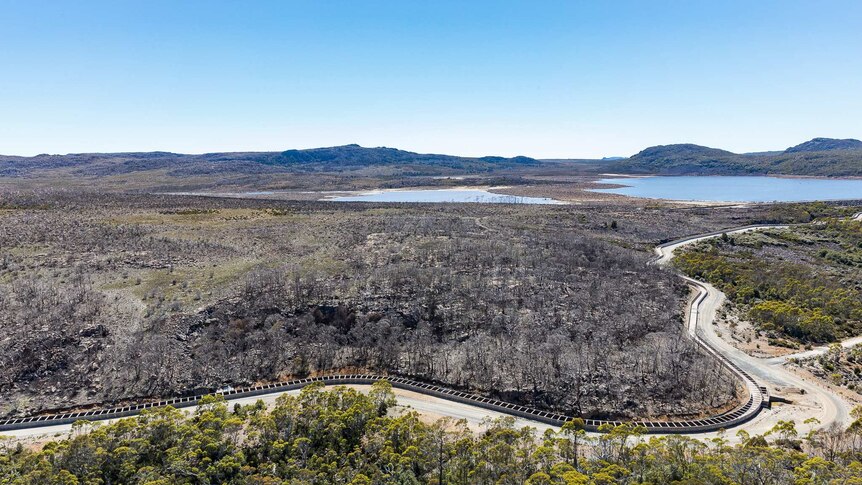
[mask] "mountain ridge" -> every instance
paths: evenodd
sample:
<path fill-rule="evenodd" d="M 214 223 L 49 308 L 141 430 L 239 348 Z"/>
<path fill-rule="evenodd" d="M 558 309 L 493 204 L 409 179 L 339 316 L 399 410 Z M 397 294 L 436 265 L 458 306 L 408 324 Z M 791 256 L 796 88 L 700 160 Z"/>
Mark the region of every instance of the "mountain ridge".
<path fill-rule="evenodd" d="M 31 157 L 10 156 L 0 155 L 0 176 L 25 176 L 38 175 L 41 171 L 62 170 L 74 175 L 98 177 L 162 170 L 171 176 L 209 175 L 223 173 L 253 174 L 297 171 L 312 172 L 356 170 L 366 167 L 398 166 L 420 168 L 433 168 L 482 172 L 500 168 L 537 165 L 542 162 L 525 156 L 509 157 L 466 157 L 438 154 L 423 154 L 387 147 L 368 148 L 353 144 L 340 146 L 305 149 L 291 149 L 279 152 L 216 152 L 201 154 L 187 154 L 159 151 L 150 152 L 74 153 L 63 155 L 42 154 Z"/>
<path fill-rule="evenodd" d="M 620 173 L 666 175 L 798 175 L 825 176 L 862 176 L 862 141 L 851 139 L 816 138 L 779 152 L 763 152 L 739 154 L 724 150 L 689 143 L 653 146 L 649 147 L 626 159 L 617 162 L 608 168 Z"/>
<path fill-rule="evenodd" d="M 819 151 L 844 150 L 862 150 L 862 141 L 855 139 L 838 139 L 818 137 L 785 150 L 785 153 L 812 152 Z"/>
<path fill-rule="evenodd" d="M 726 150 L 689 143 L 658 145 L 646 148 L 629 158 L 593 160 L 538 160 L 527 156 L 505 157 L 495 156 L 469 157 L 441 154 L 425 154 L 387 147 L 365 147 L 355 144 L 327 147 L 266 152 L 215 152 L 200 154 L 186 154 L 163 151 L 142 152 L 43 154 L 30 157 L 0 155 L 0 178 L 27 178 L 37 180 L 60 177 L 82 181 L 111 177 L 149 179 L 160 176 L 162 186 L 172 186 L 192 178 L 242 179 L 242 184 L 261 182 L 260 176 L 282 176 L 327 174 L 330 179 L 385 177 L 389 180 L 415 176 L 432 177 L 458 175 L 502 173 L 527 169 L 572 170 L 585 174 L 608 172 L 649 175 L 767 175 L 862 176 L 862 140 L 815 138 L 785 150 L 737 154 Z"/>

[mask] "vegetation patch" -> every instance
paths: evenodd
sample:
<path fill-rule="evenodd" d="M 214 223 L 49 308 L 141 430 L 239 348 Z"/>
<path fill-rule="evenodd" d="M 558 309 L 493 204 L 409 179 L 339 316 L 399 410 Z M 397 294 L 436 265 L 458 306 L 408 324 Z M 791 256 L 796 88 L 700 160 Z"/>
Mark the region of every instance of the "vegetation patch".
<path fill-rule="evenodd" d="M 824 218 L 812 223 L 784 229 L 761 231 L 707 240 L 679 253 L 673 263 L 688 275 L 706 280 L 725 292 L 733 302 L 746 308 L 748 316 L 760 329 L 777 342 L 787 337 L 799 342 L 827 342 L 862 333 L 862 227 L 862 223 L 839 218 Z"/>
<path fill-rule="evenodd" d="M 108 426 L 76 422 L 69 437 L 45 444 L 41 449 L 29 449 L 16 442 L 0 440 L 0 482 L 11 484 L 52 483 L 118 483 L 159 485 L 212 483 L 253 484 L 370 485 L 375 484 L 480 485 L 503 484 L 548 485 L 674 484 L 855 484 L 862 481 L 862 424 L 857 419 L 847 430 L 837 429 L 800 436 L 793 421 L 783 421 L 762 436 L 740 435 L 740 444 L 730 445 L 722 436 L 706 442 L 684 436 L 644 437 L 642 428 L 629 425 L 605 426 L 599 436 L 586 436 L 581 419 L 569 422 L 558 431 L 550 430 L 539 436 L 532 428 L 516 428 L 511 417 L 488 422 L 481 434 L 470 431 L 465 423 L 445 419 L 429 423 L 414 412 L 397 408 L 389 385 L 384 382 L 373 385 L 368 395 L 342 386 L 327 391 L 317 384 L 306 387 L 296 396 L 282 395 L 269 410 L 262 401 L 246 406 L 235 405 L 232 413 L 220 396 L 208 396 L 190 416 L 172 408 L 145 411 L 140 417 L 124 419 Z"/>
<path fill-rule="evenodd" d="M 835 385 L 845 387 L 858 393 L 862 390 L 862 344 L 846 348 L 837 343 L 829 346 L 828 351 L 818 356 L 805 359 L 794 359 L 792 363 L 808 370 L 817 376 Z"/>

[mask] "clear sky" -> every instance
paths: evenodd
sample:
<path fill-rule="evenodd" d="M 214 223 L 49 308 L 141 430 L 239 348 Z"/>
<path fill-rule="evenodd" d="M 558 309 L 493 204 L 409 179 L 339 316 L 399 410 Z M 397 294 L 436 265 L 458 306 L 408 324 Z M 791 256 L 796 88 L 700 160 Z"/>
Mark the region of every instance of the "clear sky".
<path fill-rule="evenodd" d="M 650 145 L 689 142 L 740 151 L 783 149 L 816 136 L 862 138 L 862 1 L 730 1 L 432 1 L 318 0 L 296 1 L 78 1 L 0 0 L 0 154 L 165 150 L 190 153 L 249 150 L 279 150 L 355 143 L 437 153 L 575 158 L 628 155 Z"/>

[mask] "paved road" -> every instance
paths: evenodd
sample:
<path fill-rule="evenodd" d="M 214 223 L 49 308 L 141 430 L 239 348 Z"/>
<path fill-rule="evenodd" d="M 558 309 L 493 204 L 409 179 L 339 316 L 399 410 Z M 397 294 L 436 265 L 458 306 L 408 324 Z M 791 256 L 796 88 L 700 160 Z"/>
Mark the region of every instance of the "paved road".
<path fill-rule="evenodd" d="M 801 403 L 797 406 L 788 406 L 794 409 L 790 416 L 785 416 L 781 419 L 792 419 L 799 424 L 809 418 L 816 418 L 820 423 L 819 427 L 827 427 L 833 423 L 844 425 L 849 423 L 849 411 L 853 407 L 837 394 L 813 381 L 806 380 L 782 366 L 780 361 L 772 362 L 768 359 L 753 357 L 734 347 L 717 334 L 712 322 L 718 309 L 724 303 L 725 295 L 711 285 L 705 285 L 710 295 L 704 304 L 702 320 L 698 326 L 698 334 L 715 348 L 772 390 L 772 393 Z M 804 395 L 797 394 L 795 390 L 804 390 Z"/>
<path fill-rule="evenodd" d="M 802 378 L 782 366 L 787 357 L 764 359 L 751 356 L 733 346 L 718 335 L 713 324 L 717 311 L 725 301 L 725 295 L 711 284 L 699 282 L 700 286 L 706 290 L 707 294 L 703 301 L 699 312 L 689 324 L 695 326 L 697 334 L 713 348 L 771 389 L 771 393 L 793 400 L 796 405 L 784 406 L 777 411 L 765 413 L 761 418 L 749 424 L 745 424 L 737 428 L 752 432 L 762 433 L 781 420 L 793 419 L 798 425 L 809 418 L 815 418 L 821 423 L 817 425 L 800 425 L 804 432 L 812 427 L 825 428 L 832 424 L 846 425 L 850 422 L 849 413 L 852 405 L 831 390 L 814 382 Z M 671 262 L 675 249 L 726 233 L 730 235 L 770 228 L 785 228 L 789 226 L 764 225 L 747 227 L 683 239 L 657 248 L 657 264 L 666 264 Z M 862 220 L 862 213 L 854 215 L 854 219 Z M 862 336 L 851 340 L 862 341 Z"/>
<path fill-rule="evenodd" d="M 657 246 L 655 250 L 658 257 L 655 261 L 656 264 L 663 265 L 667 265 L 673 257 L 676 250 L 682 247 L 705 240 L 721 236 L 723 234 L 731 235 L 766 229 L 780 229 L 790 227 L 786 225 L 763 224 L 765 225 L 753 225 L 713 232 L 705 234 L 690 236 Z"/>

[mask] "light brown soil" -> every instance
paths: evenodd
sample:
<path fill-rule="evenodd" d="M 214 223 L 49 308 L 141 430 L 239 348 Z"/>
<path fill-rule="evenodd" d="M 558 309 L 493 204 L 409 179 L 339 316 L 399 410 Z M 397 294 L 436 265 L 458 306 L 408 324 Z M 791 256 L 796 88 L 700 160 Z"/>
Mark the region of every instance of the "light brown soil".
<path fill-rule="evenodd" d="M 721 338 L 737 348 L 754 357 L 767 358 L 790 354 L 803 350 L 804 348 L 793 349 L 779 346 L 770 345 L 767 338 L 756 330 L 750 322 L 740 316 L 738 310 L 724 307 L 715 320 L 716 332 Z"/>
<path fill-rule="evenodd" d="M 855 406 L 862 405 L 862 396 L 858 393 L 841 386 L 837 386 L 828 380 L 817 376 L 807 370 L 796 365 L 785 364 L 784 368 L 808 381 L 814 381 L 820 386 L 842 397 L 842 398 Z"/>

